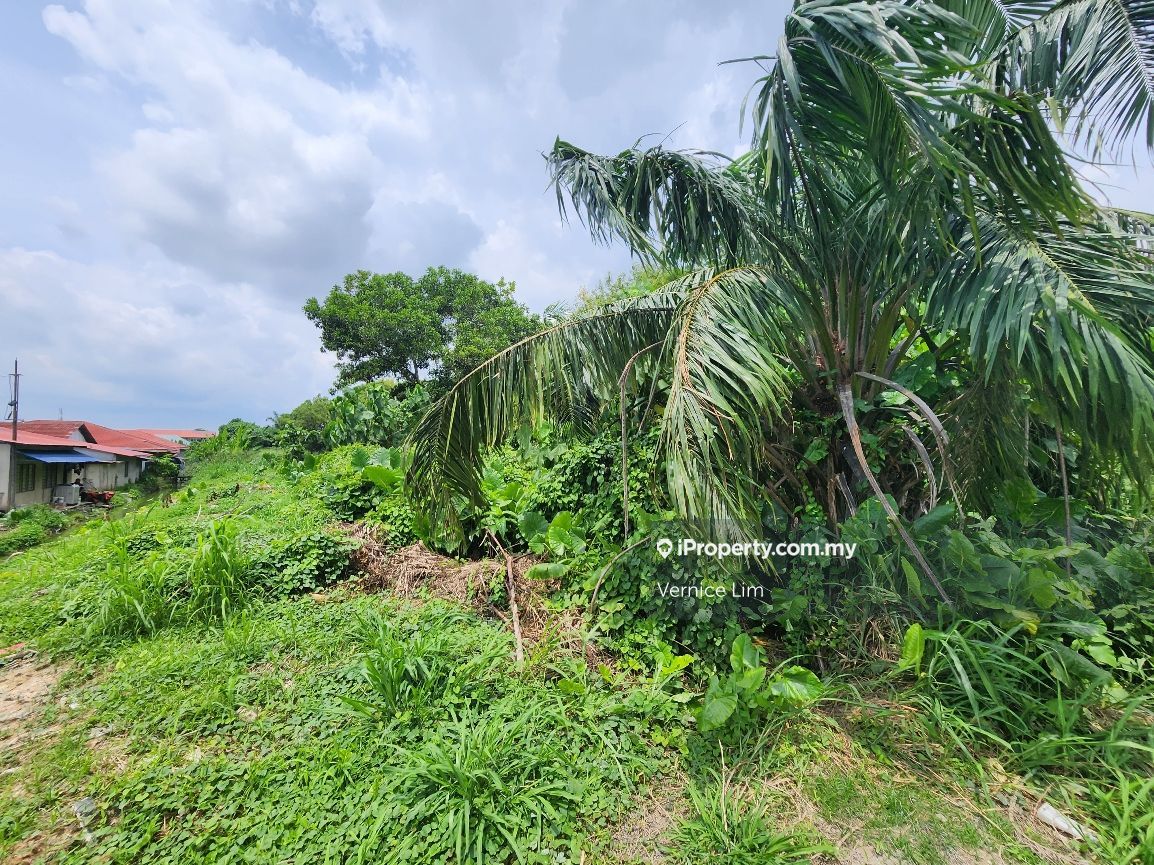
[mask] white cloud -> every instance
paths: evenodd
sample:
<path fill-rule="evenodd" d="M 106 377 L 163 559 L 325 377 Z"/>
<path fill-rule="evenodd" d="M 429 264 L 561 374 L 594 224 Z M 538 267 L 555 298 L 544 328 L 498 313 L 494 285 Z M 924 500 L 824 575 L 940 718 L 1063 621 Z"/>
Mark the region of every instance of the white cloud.
<path fill-rule="evenodd" d="M 445 0 L 431 5 L 393 0 L 71 0 L 46 7 L 23 66 L 5 65 L 8 131 L 0 145 L 28 182 L 15 190 L 0 257 L 0 348 L 20 352 L 27 368 L 29 399 L 44 399 L 42 412 L 73 405 L 106 422 L 218 422 L 239 413 L 258 419 L 327 387 L 332 372 L 300 304 L 357 268 L 415 273 L 441 263 L 516 282 L 520 299 L 538 310 L 631 265 L 627 250 L 595 247 L 581 224 L 561 225 L 542 156 L 557 135 L 596 152 L 617 152 L 645 134 L 667 137 L 669 145 L 739 153 L 738 108 L 758 69 L 719 61 L 772 51 L 788 3 L 739 0 L 709 6 L 687 0 L 546 0 Z"/>
<path fill-rule="evenodd" d="M 27 417 L 71 417 L 124 425 L 216 425 L 238 414 L 259 420 L 326 389 L 332 378 L 331 360 L 319 351 L 313 326 L 295 310 L 271 307 L 261 294 L 246 284 L 206 283 L 196 271 L 166 264 L 128 270 L 116 266 L 83 264 L 53 253 L 13 249 L 0 250 L 0 346 L 20 360 L 23 373 L 23 414 Z"/>
<path fill-rule="evenodd" d="M 150 124 L 133 132 L 130 147 L 96 161 L 127 235 L 156 247 L 171 259 L 225 280 L 247 279 L 295 295 L 346 261 L 362 259 L 371 230 L 365 221 L 388 151 L 412 149 L 429 135 L 428 121 L 420 91 L 397 77 L 382 77 L 369 92 L 336 86 L 307 74 L 271 47 L 237 40 L 216 27 L 205 4 L 90 0 L 81 13 L 50 5 L 43 14 L 47 30 L 68 41 L 86 60 L 147 92 L 141 113 Z"/>

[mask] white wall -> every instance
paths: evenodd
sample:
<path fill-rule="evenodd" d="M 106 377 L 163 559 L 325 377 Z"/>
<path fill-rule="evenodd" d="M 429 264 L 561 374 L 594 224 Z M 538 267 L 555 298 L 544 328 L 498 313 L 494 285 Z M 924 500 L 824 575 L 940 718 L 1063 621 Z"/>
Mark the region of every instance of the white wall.
<path fill-rule="evenodd" d="M 88 463 L 83 465 L 83 474 L 98 490 L 110 490 L 122 487 L 139 479 L 142 462 L 139 458 L 123 457 L 118 457 L 116 462 L 104 463 Z"/>
<path fill-rule="evenodd" d="M 13 507 L 24 507 L 37 504 L 50 503 L 52 490 L 44 487 L 46 469 L 52 464 L 43 464 L 33 461 L 22 460 L 18 457 L 10 462 L 10 470 L 14 475 L 17 465 L 31 464 L 35 469 L 33 489 L 23 492 L 16 492 L 13 496 Z"/>
<path fill-rule="evenodd" d="M 12 448 L 10 444 L 6 443 L 0 443 L 0 511 L 6 511 L 10 509 L 8 498 L 10 491 L 9 487 L 10 473 L 10 464 L 12 456 Z"/>

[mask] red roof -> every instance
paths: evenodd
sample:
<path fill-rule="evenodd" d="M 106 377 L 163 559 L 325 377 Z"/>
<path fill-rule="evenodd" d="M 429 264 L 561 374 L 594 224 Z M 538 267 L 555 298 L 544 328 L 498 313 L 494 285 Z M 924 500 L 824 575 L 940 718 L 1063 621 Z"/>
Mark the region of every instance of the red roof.
<path fill-rule="evenodd" d="M 76 439 L 67 439 L 72 446 L 83 446 L 87 443 L 148 453 L 163 452 L 176 454 L 183 450 L 181 446 L 175 443 L 144 432 L 118 430 L 86 421 L 74 421 L 33 420 L 20 422 L 21 440 L 27 430 L 29 434 L 37 434 L 64 438 L 78 430 L 83 437 L 83 441 Z"/>
<path fill-rule="evenodd" d="M 77 421 L 61 420 L 57 421 L 49 420 L 26 420 L 19 423 L 21 430 L 26 429 L 32 432 L 53 436 L 67 437 L 84 425 L 84 421 Z"/>
<path fill-rule="evenodd" d="M 97 444 L 113 446 L 119 446 L 147 452 L 155 452 L 160 451 L 172 453 L 178 453 L 183 449 L 180 445 L 147 433 L 125 431 L 106 427 L 96 424 L 85 422 L 82 429 L 85 438 Z"/>
<path fill-rule="evenodd" d="M 191 440 L 196 440 L 205 439 L 213 437 L 216 433 L 210 431 L 198 429 L 189 430 L 175 429 L 132 429 L 124 431 L 126 432 L 151 435 L 160 437 L 173 436 Z"/>
<path fill-rule="evenodd" d="M 120 456 L 147 459 L 151 458 L 152 454 L 127 448 L 102 445 L 60 436 L 51 435 L 19 429 L 17 438 L 13 441 L 10 425 L 6 425 L 0 431 L 0 442 L 13 443 L 19 446 L 31 446 L 39 448 L 81 448 L 101 453 L 105 453 Z"/>
<path fill-rule="evenodd" d="M 19 429 L 17 439 L 13 439 L 10 424 L 5 424 L 0 431 L 0 442 L 10 443 L 14 442 L 18 445 L 33 445 L 39 447 L 67 447 L 71 448 L 86 446 L 83 442 L 57 436 L 43 434 Z"/>

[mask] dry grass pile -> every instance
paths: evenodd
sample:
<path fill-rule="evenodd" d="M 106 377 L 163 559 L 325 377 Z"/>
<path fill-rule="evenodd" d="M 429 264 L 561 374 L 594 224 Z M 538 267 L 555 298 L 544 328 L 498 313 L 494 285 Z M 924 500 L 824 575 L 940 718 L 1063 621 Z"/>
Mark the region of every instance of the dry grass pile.
<path fill-rule="evenodd" d="M 359 588 L 367 593 L 384 592 L 410 599 L 433 597 L 455 602 L 485 616 L 496 617 L 512 628 L 511 614 L 506 596 L 499 607 L 493 603 L 493 596 L 504 597 L 508 567 L 504 559 L 490 558 L 462 561 L 433 552 L 419 542 L 396 550 L 388 546 L 379 528 L 365 524 L 348 524 L 344 529 L 361 543 L 353 555 L 353 566 L 361 575 L 358 579 Z M 549 609 L 548 597 L 559 589 L 559 581 L 528 578 L 527 573 L 539 560 L 531 556 L 516 556 L 511 559 L 514 592 L 517 600 L 522 638 L 529 646 L 555 637 L 561 644 L 580 644 L 581 621 L 577 611 L 556 611 Z"/>

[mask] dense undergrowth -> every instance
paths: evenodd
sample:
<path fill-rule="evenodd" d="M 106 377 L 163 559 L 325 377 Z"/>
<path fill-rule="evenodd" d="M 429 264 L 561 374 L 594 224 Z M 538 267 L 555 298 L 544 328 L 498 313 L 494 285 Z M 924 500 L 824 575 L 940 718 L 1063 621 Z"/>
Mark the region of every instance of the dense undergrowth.
<path fill-rule="evenodd" d="M 522 448 L 496 453 L 486 470 L 474 552 L 489 535 L 516 552 L 535 553 L 537 573 L 560 585 L 551 607 L 584 615 L 590 656 L 553 633 L 515 662 L 506 624 L 443 602 L 361 594 L 354 588 L 349 520 L 367 520 L 394 547 L 437 538 L 404 503 L 402 450 L 347 446 L 302 463 L 269 451 L 225 451 L 204 459 L 171 503 L 149 502 L 7 560 L 0 575 L 0 644 L 27 643 L 64 665 L 63 701 L 46 710 L 50 733 L 9 752 L 0 808 L 0 844 L 14 857 L 41 842 L 60 862 L 127 861 L 508 862 L 647 861 L 660 846 L 667 861 L 802 862 L 846 851 L 846 838 L 923 863 L 984 849 L 1013 861 L 1062 861 L 1066 845 L 1026 816 L 1044 798 L 1096 833 L 1084 848 L 1108 862 L 1148 861 L 1152 850 L 1150 759 L 1146 553 L 1132 544 L 1073 551 L 1070 576 L 1053 544 L 1023 535 L 1010 544 L 986 528 L 939 528 L 940 545 L 982 544 L 977 562 L 1008 581 L 999 589 L 965 576 L 963 556 L 952 586 L 969 588 L 1003 623 L 896 601 L 882 543 L 865 564 L 877 582 L 818 584 L 811 570 L 757 576 L 777 593 L 759 607 L 731 599 L 668 602 L 652 590 L 678 566 L 624 540 L 612 438 L 566 442 L 547 430 Z M 638 495 L 634 531 L 657 532 L 667 517 Z M 70 807 L 87 795 L 98 804 L 84 838 Z M 873 630 L 862 628 L 833 611 L 875 610 Z M 652 837 L 628 822 L 639 807 L 658 825 Z M 997 557 L 1034 568 L 1023 575 L 992 567 Z M 632 471 L 644 476 L 646 443 L 638 440 Z M 507 605 L 498 580 L 486 588 L 494 605 Z M 732 574 L 694 569 L 692 579 L 731 579 Z"/>

